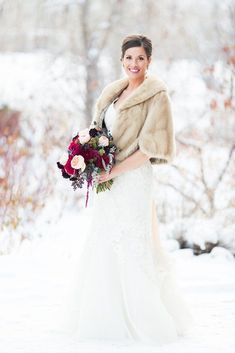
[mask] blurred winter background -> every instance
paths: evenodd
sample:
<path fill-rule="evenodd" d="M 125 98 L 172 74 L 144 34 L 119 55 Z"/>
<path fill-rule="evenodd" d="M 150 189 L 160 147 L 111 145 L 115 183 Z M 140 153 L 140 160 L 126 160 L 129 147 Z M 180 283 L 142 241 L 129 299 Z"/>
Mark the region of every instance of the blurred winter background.
<path fill-rule="evenodd" d="M 205 326 L 199 324 L 196 330 L 198 342 L 195 337 L 183 342 L 189 351 L 211 352 L 231 352 L 232 338 L 232 321 L 235 325 L 235 263 L 235 116 L 234 85 L 235 57 L 235 3 L 231 0 L 199 0 L 195 3 L 190 0 L 166 1 L 142 0 L 0 0 L 0 246 L 1 312 L 0 331 L 5 333 L 2 353 L 9 352 L 43 352 L 37 340 L 24 340 L 24 333 L 32 328 L 31 310 L 36 307 L 42 318 L 41 329 L 46 312 L 52 317 L 58 308 L 61 288 L 66 286 L 67 275 L 82 246 L 87 222 L 89 222 L 89 210 L 84 210 L 84 191 L 74 191 L 57 169 L 56 162 L 65 149 L 72 135 L 80 128 L 86 127 L 90 122 L 95 101 L 105 84 L 124 75 L 120 61 L 122 39 L 129 34 L 145 34 L 151 38 L 154 50 L 150 71 L 165 80 L 168 85 L 173 107 L 177 145 L 177 157 L 171 165 L 155 166 L 156 188 L 154 197 L 156 201 L 162 241 L 174 258 L 181 282 L 195 311 L 200 314 Z M 56 352 L 75 352 L 74 347 L 62 344 L 58 337 Z M 13 330 L 18 338 L 13 344 L 10 336 Z M 183 351 L 177 344 L 172 351 Z M 200 347 L 201 338 L 208 344 Z M 215 341 L 214 332 L 218 335 L 220 341 Z M 215 329 L 209 324 L 213 321 Z M 218 345 L 221 340 L 223 349 Z"/>

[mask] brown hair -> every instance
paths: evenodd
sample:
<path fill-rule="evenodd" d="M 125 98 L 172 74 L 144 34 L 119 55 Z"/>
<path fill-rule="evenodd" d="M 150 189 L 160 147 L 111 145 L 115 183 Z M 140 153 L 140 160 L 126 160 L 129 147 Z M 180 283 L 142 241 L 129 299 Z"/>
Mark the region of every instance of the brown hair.
<path fill-rule="evenodd" d="M 152 43 L 150 39 L 145 36 L 141 35 L 130 35 L 126 37 L 125 37 L 122 43 L 121 52 L 122 50 L 121 59 L 124 57 L 125 53 L 126 50 L 132 47 L 143 47 L 147 56 L 148 60 L 152 53 Z"/>

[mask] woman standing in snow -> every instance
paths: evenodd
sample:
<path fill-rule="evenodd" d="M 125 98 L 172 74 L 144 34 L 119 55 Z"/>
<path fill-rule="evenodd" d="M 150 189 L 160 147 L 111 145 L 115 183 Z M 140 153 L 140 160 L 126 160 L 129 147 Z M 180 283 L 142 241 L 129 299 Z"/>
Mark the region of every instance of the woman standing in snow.
<path fill-rule="evenodd" d="M 111 190 L 94 195 L 93 201 L 92 218 L 86 244 L 78 265 L 78 269 L 74 279 L 74 285 L 67 315 L 68 329 L 82 340 L 121 340 L 162 343 L 173 341 L 183 334 L 191 318 L 189 313 L 175 283 L 170 262 L 161 246 L 158 235 L 155 205 L 153 199 L 153 174 L 152 165 L 172 162 L 175 156 L 175 141 L 171 107 L 166 84 L 156 76 L 147 74 L 147 70 L 151 62 L 152 48 L 151 40 L 141 35 L 132 35 L 123 39 L 121 60 L 126 76 L 107 85 L 103 90 L 96 103 L 94 116 L 89 128 L 106 126 L 112 133 L 114 141 L 118 148 L 115 165 L 109 175 L 102 171 L 98 182 L 114 179 Z"/>

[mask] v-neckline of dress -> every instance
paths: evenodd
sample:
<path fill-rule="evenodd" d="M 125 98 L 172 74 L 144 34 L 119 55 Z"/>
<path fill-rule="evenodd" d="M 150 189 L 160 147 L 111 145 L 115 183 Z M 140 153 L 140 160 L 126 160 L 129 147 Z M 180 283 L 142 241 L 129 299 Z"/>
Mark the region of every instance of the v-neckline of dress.
<path fill-rule="evenodd" d="M 116 112 L 119 110 L 119 105 L 116 109 L 114 102 L 115 104 L 119 99 L 122 94 L 126 89 L 126 88 L 118 94 L 120 95 L 114 99 L 112 103 L 113 104 L 113 108 L 114 108 Z M 130 95 L 131 97 L 132 95 L 138 87 L 134 90 L 126 97 L 125 98 L 120 104 L 121 107 L 125 102 L 125 101 L 129 99 Z"/>
<path fill-rule="evenodd" d="M 112 103 L 114 110 L 117 111 L 118 110 L 118 106 L 116 109 L 114 102 L 115 104 L 119 99 L 119 97 L 117 97 Z"/>
<path fill-rule="evenodd" d="M 113 108 L 114 108 L 116 112 L 118 111 L 119 107 L 116 108 L 114 103 L 116 103 L 119 99 L 122 94 L 126 89 L 126 87 L 119 93 L 118 97 L 116 97 L 112 103 L 113 104 Z M 129 96 L 128 96 L 120 103 L 120 107 L 126 100 L 126 98 L 127 100 Z"/>

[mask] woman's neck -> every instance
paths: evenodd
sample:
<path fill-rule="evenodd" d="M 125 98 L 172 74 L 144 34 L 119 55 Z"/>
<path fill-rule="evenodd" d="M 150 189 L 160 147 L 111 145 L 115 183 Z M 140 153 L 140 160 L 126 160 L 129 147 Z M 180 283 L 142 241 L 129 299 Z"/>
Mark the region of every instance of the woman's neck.
<path fill-rule="evenodd" d="M 127 86 L 125 90 L 128 91 L 132 91 L 138 87 L 145 79 L 145 76 L 144 78 L 132 80 L 129 80 L 128 86 Z"/>

